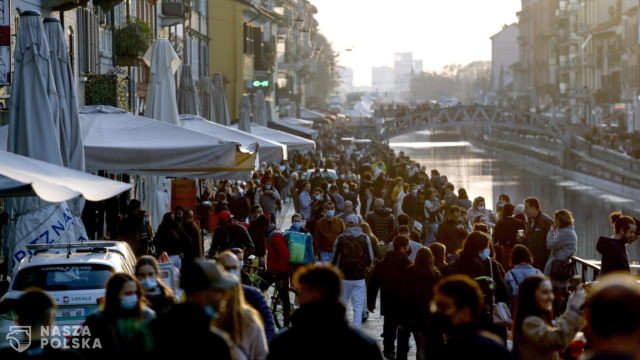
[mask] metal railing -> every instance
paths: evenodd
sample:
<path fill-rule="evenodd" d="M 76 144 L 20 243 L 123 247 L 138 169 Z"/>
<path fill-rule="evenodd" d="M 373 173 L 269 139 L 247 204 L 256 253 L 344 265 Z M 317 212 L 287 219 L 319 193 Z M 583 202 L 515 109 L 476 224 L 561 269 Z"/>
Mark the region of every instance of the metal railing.
<path fill-rule="evenodd" d="M 575 274 L 581 276 L 582 282 L 586 283 L 594 281 L 597 281 L 601 271 L 601 262 L 597 260 L 587 260 L 574 256 L 573 255 L 570 259 L 574 267 Z M 640 265 L 636 264 L 631 264 L 630 266 L 632 274 L 640 275 Z"/>

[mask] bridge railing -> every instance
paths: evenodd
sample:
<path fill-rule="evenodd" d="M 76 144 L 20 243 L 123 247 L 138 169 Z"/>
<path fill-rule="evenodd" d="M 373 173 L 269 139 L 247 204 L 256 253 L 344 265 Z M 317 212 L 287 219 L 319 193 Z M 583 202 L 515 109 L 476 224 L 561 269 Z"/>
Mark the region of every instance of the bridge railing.
<path fill-rule="evenodd" d="M 575 274 L 581 276 L 582 282 L 586 283 L 598 280 L 601 272 L 601 262 L 596 260 L 587 260 L 574 256 L 573 255 L 570 259 L 575 271 Z M 636 264 L 631 264 L 631 272 L 636 275 L 640 275 L 640 265 Z"/>

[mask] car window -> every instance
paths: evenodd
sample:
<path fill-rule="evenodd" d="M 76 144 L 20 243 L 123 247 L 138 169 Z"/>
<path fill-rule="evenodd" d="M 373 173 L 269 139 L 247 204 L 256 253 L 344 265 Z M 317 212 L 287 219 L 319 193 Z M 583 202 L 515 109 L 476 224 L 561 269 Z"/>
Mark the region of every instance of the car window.
<path fill-rule="evenodd" d="M 77 290 L 100 289 L 104 287 L 107 281 L 114 271 L 111 267 L 105 265 L 93 264 L 79 264 L 77 265 L 52 265 L 38 266 L 26 268 L 19 271 L 13 284 L 13 290 L 22 291 L 31 287 L 37 287 L 49 291 Z"/>

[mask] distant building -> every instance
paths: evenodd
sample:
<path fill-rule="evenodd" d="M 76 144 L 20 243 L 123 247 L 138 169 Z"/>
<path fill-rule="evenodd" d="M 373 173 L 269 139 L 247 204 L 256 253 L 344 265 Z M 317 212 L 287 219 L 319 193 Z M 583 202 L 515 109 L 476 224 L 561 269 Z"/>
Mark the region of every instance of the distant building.
<path fill-rule="evenodd" d="M 351 68 L 339 68 L 340 84 L 340 88 L 344 90 L 342 91 L 349 92 L 353 91 L 354 85 L 354 70 Z"/>
<path fill-rule="evenodd" d="M 380 67 L 372 67 L 372 85 L 373 91 L 384 93 L 387 92 L 393 92 L 395 87 L 395 76 L 394 69 L 385 65 Z"/>
<path fill-rule="evenodd" d="M 414 64 L 413 68 L 414 74 L 418 75 L 422 73 L 423 71 L 423 60 L 414 60 Z"/>
<path fill-rule="evenodd" d="M 406 52 L 402 53 L 396 53 L 395 56 L 394 66 L 395 84 L 395 88 L 396 92 L 400 95 L 410 91 L 410 85 L 414 70 L 414 66 L 413 55 L 411 52 Z"/>
<path fill-rule="evenodd" d="M 506 89 L 514 82 L 514 75 L 511 66 L 515 64 L 519 61 L 519 49 L 518 44 L 519 28 L 517 23 L 510 25 L 505 25 L 502 30 L 491 37 L 492 45 L 492 68 L 491 72 L 492 90 L 495 92 Z"/>

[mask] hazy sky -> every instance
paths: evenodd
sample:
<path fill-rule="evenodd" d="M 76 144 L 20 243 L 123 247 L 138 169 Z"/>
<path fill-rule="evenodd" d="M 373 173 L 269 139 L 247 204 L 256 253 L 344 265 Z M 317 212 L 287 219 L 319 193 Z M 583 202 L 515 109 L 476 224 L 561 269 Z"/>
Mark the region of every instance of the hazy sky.
<path fill-rule="evenodd" d="M 422 59 L 424 63 L 424 70 L 439 70 L 445 65 L 453 63 L 465 64 L 477 60 L 491 60 L 491 43 L 489 37 L 501 30 L 503 24 L 510 24 L 517 21 L 516 12 L 520 10 L 521 0 L 310 0 L 318 9 L 317 19 L 320 25 L 320 29 L 334 45 L 334 50 L 341 52 L 339 64 L 355 69 L 355 85 L 371 85 L 371 66 L 393 65 L 393 53 L 398 52 L 414 52 L 414 59 Z M 348 48 L 354 48 L 351 52 L 343 51 Z"/>

